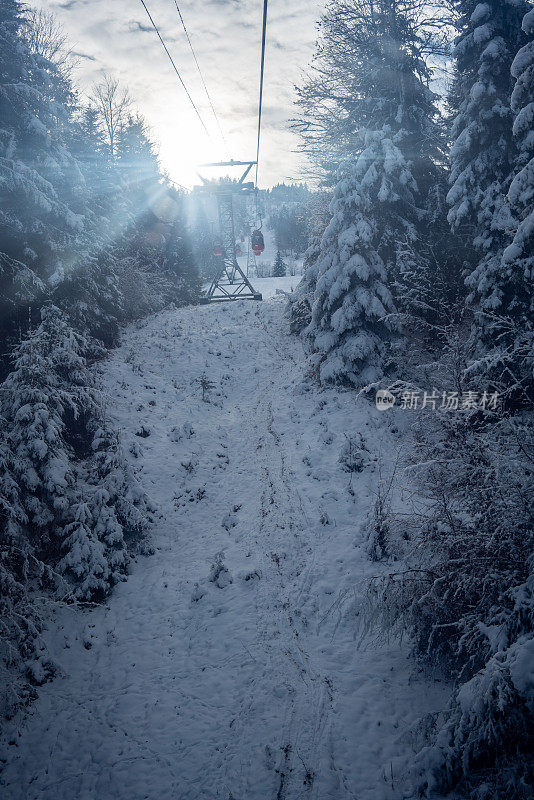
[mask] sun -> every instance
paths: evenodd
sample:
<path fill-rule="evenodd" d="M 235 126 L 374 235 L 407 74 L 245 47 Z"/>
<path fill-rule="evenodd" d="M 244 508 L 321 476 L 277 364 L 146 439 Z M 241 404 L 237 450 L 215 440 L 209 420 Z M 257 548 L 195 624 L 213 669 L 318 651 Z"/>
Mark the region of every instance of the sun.
<path fill-rule="evenodd" d="M 182 108 L 178 110 L 171 109 L 161 112 L 160 118 L 152 119 L 152 125 L 158 145 L 159 156 L 162 167 L 169 175 L 170 179 L 189 189 L 201 182 L 197 173 L 201 164 L 212 161 L 217 161 L 225 158 L 224 150 L 214 137 L 210 140 L 200 125 L 197 119 L 186 110 Z"/>

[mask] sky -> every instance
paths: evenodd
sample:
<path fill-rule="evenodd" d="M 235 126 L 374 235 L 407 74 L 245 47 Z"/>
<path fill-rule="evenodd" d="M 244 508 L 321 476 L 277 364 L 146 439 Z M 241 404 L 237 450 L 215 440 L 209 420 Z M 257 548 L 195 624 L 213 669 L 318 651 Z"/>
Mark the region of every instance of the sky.
<path fill-rule="evenodd" d="M 140 0 L 37 0 L 36 6 L 53 12 L 67 35 L 78 59 L 76 81 L 83 93 L 88 94 L 92 85 L 102 79 L 103 71 L 112 74 L 129 90 L 136 107 L 146 119 L 159 149 L 161 163 L 173 180 L 189 188 L 198 182 L 197 164 L 225 159 L 246 160 L 255 159 L 262 13 L 263 0 L 177 0 L 192 42 L 228 146 L 222 140 L 183 31 L 174 0 L 145 0 L 211 135 L 211 140 L 206 135 L 153 29 Z M 288 122 L 294 114 L 294 85 L 298 84 L 312 57 L 316 34 L 316 24 L 325 0 L 270 0 L 269 6 L 259 178 L 259 187 L 269 187 L 283 180 L 300 179 L 303 161 L 296 152 L 298 137 L 289 129 Z"/>

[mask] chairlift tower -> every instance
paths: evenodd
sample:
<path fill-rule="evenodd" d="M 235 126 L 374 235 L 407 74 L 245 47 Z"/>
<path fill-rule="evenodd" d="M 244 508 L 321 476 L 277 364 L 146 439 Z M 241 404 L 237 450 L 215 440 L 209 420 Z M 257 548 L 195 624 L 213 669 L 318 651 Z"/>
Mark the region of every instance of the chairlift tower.
<path fill-rule="evenodd" d="M 203 185 L 195 187 L 194 191 L 199 194 L 210 194 L 215 196 L 217 202 L 222 254 L 217 257 L 217 267 L 214 277 L 206 295 L 200 299 L 200 303 L 207 304 L 213 302 L 230 301 L 240 299 L 262 300 L 262 294 L 256 291 L 239 265 L 236 256 L 236 242 L 233 209 L 233 198 L 235 194 L 249 194 L 255 191 L 254 183 L 244 181 L 250 170 L 257 162 L 253 161 L 232 161 L 211 163 L 202 165 L 204 167 L 223 167 L 244 166 L 245 170 L 237 182 L 228 181 L 212 182 L 206 180 L 199 174 Z"/>

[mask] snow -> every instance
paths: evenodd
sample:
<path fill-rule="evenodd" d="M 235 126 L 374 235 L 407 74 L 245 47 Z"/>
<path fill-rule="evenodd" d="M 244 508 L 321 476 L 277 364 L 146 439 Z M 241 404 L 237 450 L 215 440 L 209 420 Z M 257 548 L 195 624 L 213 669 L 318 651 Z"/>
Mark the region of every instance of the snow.
<path fill-rule="evenodd" d="M 5 747 L 6 764 L 0 783 L 3 800 L 154 800 L 162 798 L 261 800 L 268 798 L 334 800 L 399 800 L 401 775 L 396 766 L 418 749 L 419 718 L 444 706 L 446 690 L 416 674 L 406 645 L 358 639 L 365 601 L 365 580 L 383 568 L 368 560 L 366 520 L 375 503 L 380 460 L 386 475 L 398 444 L 382 412 L 354 392 L 316 386 L 305 379 L 307 367 L 300 341 L 285 334 L 284 301 L 275 291 L 289 291 L 299 278 L 254 280 L 268 302 L 245 301 L 167 311 L 130 327 L 101 372 L 110 416 L 116 420 L 142 486 L 158 509 L 153 531 L 154 555 L 138 558 L 127 581 L 118 585 L 106 604 L 90 610 L 58 609 L 49 636 L 52 653 L 61 666 L 61 676 L 42 687 L 14 744 Z M 213 382 L 203 402 L 200 378 Z"/>
<path fill-rule="evenodd" d="M 534 9 L 527 12 L 523 18 L 522 25 L 523 31 L 528 34 L 534 31 Z"/>
<path fill-rule="evenodd" d="M 250 278 L 253 287 L 259 292 L 261 292 L 264 299 L 269 299 L 275 297 L 277 293 L 284 292 L 292 292 L 296 287 L 302 278 L 301 274 L 280 278 Z"/>
<path fill-rule="evenodd" d="M 510 675 L 515 687 L 522 695 L 528 697 L 531 701 L 534 697 L 534 637 L 523 636 L 511 649 L 513 654 L 509 657 L 510 665 Z"/>
<path fill-rule="evenodd" d="M 470 18 L 473 25 L 477 25 L 481 22 L 489 17 L 490 13 L 490 9 L 487 3 L 478 3 Z"/>

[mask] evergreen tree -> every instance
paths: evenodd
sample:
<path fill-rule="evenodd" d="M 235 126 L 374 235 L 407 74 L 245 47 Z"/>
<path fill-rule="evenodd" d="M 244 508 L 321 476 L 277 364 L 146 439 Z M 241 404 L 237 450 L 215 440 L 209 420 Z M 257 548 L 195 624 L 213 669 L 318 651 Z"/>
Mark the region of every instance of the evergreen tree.
<path fill-rule="evenodd" d="M 84 355 L 91 348 L 86 339 L 75 332 L 58 308 L 49 306 L 42 309 L 42 322 L 17 348 L 14 368 L 0 389 L 1 411 L 6 424 L 0 444 L 0 485 L 5 493 L 0 512 L 7 520 L 9 530 L 23 539 L 27 530 L 29 548 L 41 562 L 52 565 L 74 582 L 74 592 L 77 597 L 87 599 L 102 597 L 125 572 L 128 564 L 125 535 L 137 544 L 147 526 L 148 506 L 122 451 L 116 435 L 97 426 L 93 438 L 93 447 L 87 454 L 85 445 L 100 415 L 95 388 Z M 90 460 L 87 475 L 80 465 L 89 454 Z"/>
<path fill-rule="evenodd" d="M 273 266 L 272 277 L 285 277 L 286 273 L 286 266 L 283 260 L 280 251 L 278 249 L 275 261 Z"/>
<path fill-rule="evenodd" d="M 376 129 L 390 121 L 389 101 L 393 87 L 402 85 L 407 75 L 407 64 L 424 86 L 428 84 L 428 57 L 449 53 L 448 32 L 450 13 L 444 4 L 430 0 L 397 0 L 386 3 L 381 0 L 329 0 L 318 24 L 320 36 L 306 82 L 298 89 L 297 104 L 301 113 L 293 125 L 301 136 L 301 149 L 313 163 L 313 178 L 319 177 L 325 186 L 335 186 L 339 166 L 347 157 L 356 155 L 363 149 L 366 129 Z M 398 45 L 394 43 L 400 39 L 405 63 L 398 71 Z M 410 90 L 408 77 L 405 100 L 409 106 Z M 393 43 L 393 52 L 387 50 Z M 385 103 L 381 114 L 382 98 Z"/>
<path fill-rule="evenodd" d="M 283 252 L 291 251 L 295 255 L 305 252 L 309 244 L 309 205 L 313 196 L 306 184 L 287 184 L 283 183 L 275 186 L 265 194 L 265 209 L 268 215 L 268 227 L 273 231 L 277 249 Z"/>
<path fill-rule="evenodd" d="M 522 27 L 529 40 L 518 52 L 512 64 L 512 75 L 516 80 L 511 99 L 511 106 L 515 116 L 513 131 L 518 150 L 517 161 L 507 197 L 514 216 L 513 240 L 504 250 L 502 271 L 507 290 L 503 299 L 504 311 L 513 321 L 501 336 L 508 348 L 506 366 L 527 393 L 532 395 L 534 365 L 532 359 L 534 336 L 533 324 L 534 312 L 534 132 L 534 8 L 524 16 Z"/>
<path fill-rule="evenodd" d="M 409 5 L 386 0 L 375 3 L 354 0 L 350 5 L 365 22 L 365 36 L 347 27 L 347 4 L 341 4 L 339 24 L 363 68 L 359 79 L 360 95 L 353 103 L 352 116 L 361 120 L 359 154 L 347 160 L 341 169 L 332 207 L 333 218 L 324 235 L 317 263 L 317 280 L 310 331 L 315 349 L 326 355 L 320 371 L 322 379 L 358 383 L 379 379 L 383 370 L 386 347 L 397 324 L 383 318 L 396 312 L 391 291 L 393 285 L 401 285 L 406 268 L 423 273 L 427 266 L 418 243 L 429 236 L 427 204 L 429 191 L 439 178 L 438 168 L 440 136 L 435 121 L 434 95 L 426 87 L 427 72 L 422 60 L 417 33 L 412 23 Z"/>
<path fill-rule="evenodd" d="M 196 303 L 200 295 L 201 283 L 197 260 L 194 253 L 190 232 L 187 226 L 184 196 L 175 190 L 168 190 L 176 206 L 176 211 L 166 251 L 166 264 L 168 269 L 173 277 L 173 287 L 172 299 L 179 305 Z"/>
<path fill-rule="evenodd" d="M 72 499 L 68 512 L 69 522 L 65 525 L 64 532 L 63 548 L 67 551 L 64 557 L 58 562 L 58 570 L 67 575 L 72 575 L 75 583 L 74 594 L 81 599 L 98 599 L 104 596 L 109 588 L 109 569 L 105 556 L 104 544 L 98 538 L 97 531 L 93 529 L 93 519 L 89 505 L 80 498 Z"/>
<path fill-rule="evenodd" d="M 191 225 L 191 232 L 193 243 L 193 249 L 194 257 L 201 275 L 205 279 L 211 279 L 216 268 L 215 260 L 213 254 L 213 238 L 212 227 L 208 219 L 205 208 L 201 203 L 197 201 L 194 207 L 192 224 Z"/>
<path fill-rule="evenodd" d="M 329 210 L 331 199 L 331 194 L 323 190 L 312 194 L 307 207 L 309 245 L 304 255 L 303 270 L 302 278 L 295 290 L 289 298 L 289 316 L 290 332 L 298 334 L 302 334 L 311 321 L 311 307 L 315 290 L 317 278 L 318 261 L 321 240 L 330 218 Z"/>
<path fill-rule="evenodd" d="M 43 309 L 43 322 L 17 347 L 14 368 L 1 387 L 1 412 L 9 424 L 5 442 L 13 454 L 12 471 L 20 493 L 22 506 L 34 533 L 33 547 L 41 557 L 53 558 L 61 546 L 62 532 L 72 497 L 75 475 L 71 461 L 71 452 L 65 436 L 65 416 L 69 411 L 75 417 L 91 409 L 95 399 L 87 380 L 83 351 L 86 345 L 83 338 L 74 333 L 58 310 L 53 307 Z"/>
<path fill-rule="evenodd" d="M 102 538 L 108 549 L 108 560 L 113 569 L 112 576 L 115 582 L 128 566 L 128 558 L 124 550 L 125 542 L 133 551 L 148 552 L 150 546 L 143 544 L 143 535 L 148 525 L 150 512 L 154 510 L 140 487 L 121 445 L 119 436 L 101 419 L 101 425 L 96 428 L 92 441 L 93 456 L 90 463 L 89 477 L 89 485 L 96 489 L 90 493 L 93 516 L 102 533 Z M 121 529 L 119 534 L 117 522 Z"/>
<path fill-rule="evenodd" d="M 331 205 L 332 219 L 324 234 L 318 259 L 317 280 L 309 332 L 315 349 L 321 353 L 320 378 L 325 381 L 346 382 L 362 385 L 378 379 L 382 376 L 387 341 L 391 340 L 395 325 L 384 318 L 395 311 L 391 294 L 387 286 L 388 278 L 385 263 L 379 252 L 382 240 L 382 232 L 376 209 L 377 195 L 381 192 L 385 203 L 394 182 L 406 178 L 402 161 L 398 162 L 396 171 L 390 168 L 398 156 L 390 139 L 370 133 L 367 140 L 368 146 L 356 161 L 345 166 Z"/>
<path fill-rule="evenodd" d="M 448 195 L 450 205 L 449 220 L 453 228 L 471 237 L 477 253 L 477 263 L 465 280 L 470 290 L 469 300 L 475 311 L 473 342 L 476 353 L 484 355 L 497 337 L 499 324 L 496 317 L 508 314 L 514 304 L 515 290 L 511 273 L 502 269 L 503 251 L 514 231 L 514 219 L 507 196 L 512 177 L 513 166 L 517 161 L 517 146 L 513 137 L 513 112 L 510 106 L 513 82 L 510 70 L 513 59 L 524 39 L 520 22 L 529 6 L 520 0 L 489 0 L 481 4 L 473 0 L 458 0 L 460 34 L 455 47 L 456 77 L 452 95 L 459 106 L 451 129 L 454 141 L 451 151 L 451 188 Z"/>
<path fill-rule="evenodd" d="M 26 300 L 41 300 L 57 274 L 67 269 L 76 251 L 77 238 L 84 225 L 84 215 L 78 199 L 83 181 L 77 164 L 65 145 L 65 131 L 73 101 L 72 91 L 57 67 L 43 56 L 32 53 L 23 37 L 24 27 L 23 4 L 17 0 L 7 0 L 0 5 L 0 176 L 3 200 L 0 210 L 0 238 L 4 270 L 0 271 L 0 297 L 6 298 L 11 306 L 9 316 L 2 318 L 1 332 L 8 336 L 16 323 L 25 327 L 27 312 L 19 301 L 19 283 L 24 284 Z"/>
<path fill-rule="evenodd" d="M 529 40 L 518 52 L 512 64 L 511 73 L 516 80 L 510 103 L 515 116 L 513 131 L 518 147 L 517 167 L 508 194 L 508 198 L 519 222 L 512 243 L 504 253 L 504 264 L 509 264 L 519 260 L 524 271 L 524 285 L 532 287 L 534 260 L 534 210 L 532 202 L 534 198 L 534 18 L 534 9 L 530 9 L 523 19 L 522 27 Z"/>

